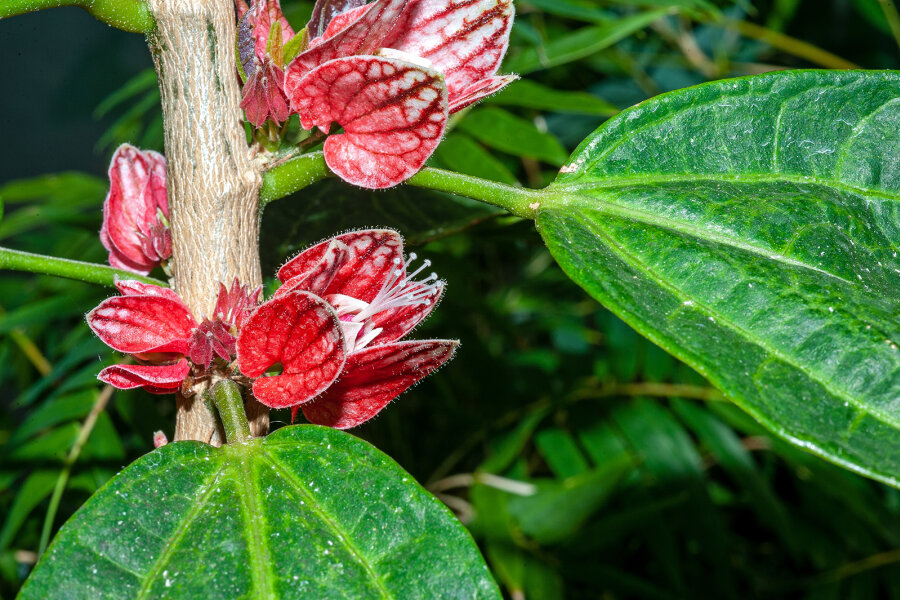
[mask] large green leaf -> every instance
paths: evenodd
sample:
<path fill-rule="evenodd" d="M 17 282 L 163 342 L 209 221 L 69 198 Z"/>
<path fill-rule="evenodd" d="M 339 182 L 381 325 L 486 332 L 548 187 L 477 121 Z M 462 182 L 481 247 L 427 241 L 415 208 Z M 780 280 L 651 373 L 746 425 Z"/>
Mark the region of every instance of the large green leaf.
<path fill-rule="evenodd" d="M 335 430 L 312 426 L 285 427 L 265 439 L 217 448 L 193 441 L 167 445 L 141 458 L 99 491 L 63 528 L 23 588 L 20 599 L 81 598 L 332 598 L 375 599 L 452 598 L 463 600 L 501 597 L 471 537 L 453 515 L 389 458 L 358 438 Z"/>
<path fill-rule="evenodd" d="M 900 132 L 900 72 L 795 71 L 717 82 L 662 95 L 621 113 L 591 135 L 574 154 L 535 212 L 537 225 L 552 253 L 567 274 L 644 335 L 690 364 L 775 433 L 838 464 L 895 485 L 900 485 Z"/>

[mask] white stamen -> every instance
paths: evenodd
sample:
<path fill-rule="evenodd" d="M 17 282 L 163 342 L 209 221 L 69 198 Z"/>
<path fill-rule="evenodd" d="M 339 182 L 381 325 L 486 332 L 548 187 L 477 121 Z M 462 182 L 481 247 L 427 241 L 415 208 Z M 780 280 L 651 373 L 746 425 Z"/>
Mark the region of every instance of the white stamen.
<path fill-rule="evenodd" d="M 410 265 L 417 257 L 416 253 L 411 253 L 408 260 L 404 263 L 398 258 L 393 260 L 398 267 L 391 272 L 391 276 L 385 282 L 374 299 L 354 317 L 353 321 L 362 322 L 383 311 L 407 306 L 428 305 L 432 304 L 432 298 L 443 286 L 436 273 L 432 273 L 427 277 L 419 281 L 414 281 L 415 277 L 425 269 L 431 266 L 431 260 L 426 260 L 415 270 L 407 275 L 407 270 Z"/>

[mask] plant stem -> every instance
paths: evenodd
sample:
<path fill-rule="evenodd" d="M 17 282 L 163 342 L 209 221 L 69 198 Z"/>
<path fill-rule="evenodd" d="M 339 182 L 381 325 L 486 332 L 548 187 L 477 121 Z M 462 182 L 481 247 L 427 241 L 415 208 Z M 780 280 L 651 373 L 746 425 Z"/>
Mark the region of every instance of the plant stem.
<path fill-rule="evenodd" d="M 155 28 L 155 22 L 145 1 L 139 0 L 1 0 L 0 5 L 0 19 L 44 9 L 65 6 L 77 6 L 82 8 L 99 20 L 107 24 L 122 30 L 136 33 L 149 34 Z"/>
<path fill-rule="evenodd" d="M 90 412 L 83 423 L 76 439 L 65 461 L 56 483 L 45 517 L 39 544 L 38 555 L 42 556 L 49 542 L 52 529 L 60 502 L 73 468 L 99 417 L 106 407 L 115 390 L 112 386 L 106 385 L 98 396 Z"/>
<path fill-rule="evenodd" d="M 767 43 L 774 47 L 793 55 L 807 60 L 822 67 L 833 69 L 861 69 L 858 65 L 820 48 L 816 46 L 784 34 L 750 22 L 737 20 L 726 19 L 718 23 L 726 28 L 731 29 L 746 37 Z M 711 24 L 717 24 L 713 20 Z"/>
<path fill-rule="evenodd" d="M 244 443 L 252 438 L 248 421 L 245 413 L 241 388 L 233 380 L 224 379 L 217 382 L 207 393 L 217 410 L 225 432 L 227 443 L 231 444 Z"/>
<path fill-rule="evenodd" d="M 35 254 L 0 247 L 0 270 L 11 270 L 52 275 L 111 287 L 115 285 L 116 278 L 123 279 L 132 279 L 165 287 L 166 283 L 157 279 L 139 275 L 131 272 L 117 269 L 103 265 Z"/>
<path fill-rule="evenodd" d="M 409 185 L 461 195 L 503 208 L 515 215 L 525 218 L 533 218 L 542 196 L 540 192 L 434 168 L 424 168 L 405 183 Z M 264 174 L 261 195 L 261 206 L 289 195 L 309 185 L 333 175 L 328 168 L 322 152 L 315 152 L 295 158 L 271 169 Z"/>
<path fill-rule="evenodd" d="M 899 47 L 900 47 L 900 16 L 893 0 L 879 0 L 882 10 L 884 13 L 892 33 Z"/>

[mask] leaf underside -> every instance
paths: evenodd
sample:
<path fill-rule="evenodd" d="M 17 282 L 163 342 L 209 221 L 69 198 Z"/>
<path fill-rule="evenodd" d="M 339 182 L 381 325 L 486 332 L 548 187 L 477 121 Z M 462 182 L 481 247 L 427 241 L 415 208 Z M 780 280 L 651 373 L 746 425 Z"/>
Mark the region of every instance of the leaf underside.
<path fill-rule="evenodd" d="M 23 600 L 59 598 L 349 598 L 360 599 L 459 598 L 500 598 L 499 593 L 470 535 L 448 510 L 383 453 L 349 434 L 316 426 L 284 427 L 263 440 L 217 449 L 195 441 L 168 444 L 136 461 L 96 494 L 66 524 L 25 585 L 20 596 Z"/>
<path fill-rule="evenodd" d="M 551 187 L 536 219 L 540 233 L 567 274 L 636 329 L 695 368 L 775 433 L 836 463 L 896 486 L 900 484 L 900 259 L 900 73 L 797 71 L 715 82 L 657 97 L 620 114 L 595 132 L 580 146 Z"/>

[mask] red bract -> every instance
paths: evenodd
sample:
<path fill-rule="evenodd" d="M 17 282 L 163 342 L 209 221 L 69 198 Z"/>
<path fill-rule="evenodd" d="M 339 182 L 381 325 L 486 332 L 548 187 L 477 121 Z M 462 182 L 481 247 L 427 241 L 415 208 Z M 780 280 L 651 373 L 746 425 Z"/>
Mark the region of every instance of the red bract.
<path fill-rule="evenodd" d="M 404 261 L 402 240 L 397 232 L 390 230 L 365 230 L 345 234 L 323 242 L 303 252 L 281 268 L 277 276 L 284 282 L 284 297 L 314 289 L 335 309 L 340 321 L 348 357 L 339 380 L 311 402 L 299 404 L 305 415 L 311 422 L 343 429 L 356 426 L 373 417 L 393 399 L 451 358 L 459 343 L 453 340 L 399 341 L 429 314 L 440 298 L 444 285 L 434 273 L 420 280 L 415 278 L 431 264 L 427 261 L 412 273 L 407 270 L 416 255 Z"/>
<path fill-rule="evenodd" d="M 296 57 L 285 70 L 284 88 L 294 112 L 299 113 L 304 128 L 318 127 L 326 133 L 335 121 L 345 132 L 327 140 L 324 147 L 327 165 L 346 181 L 368 188 L 386 188 L 404 181 L 421 168 L 440 141 L 448 115 L 496 92 L 513 80 L 516 76 L 495 76 L 508 44 L 514 13 L 511 0 L 378 0 L 370 4 L 340 3 L 346 12 L 336 14 L 322 32 L 321 21 L 311 22 L 308 30 L 322 33 L 310 42 L 310 48 Z"/>
<path fill-rule="evenodd" d="M 166 164 L 163 156 L 153 151 L 141 151 L 131 145 L 123 144 L 114 153 L 109 169 L 110 189 L 103 206 L 103 223 L 100 233 L 101 242 L 109 252 L 109 263 L 115 267 L 143 274 L 147 274 L 161 262 L 170 258 L 172 253 L 171 238 L 168 227 L 168 208 L 166 182 Z"/>
<path fill-rule="evenodd" d="M 252 293 L 235 282 L 230 291 L 221 286 L 215 316 L 199 324 L 178 295 L 173 290 L 135 281 L 126 280 L 115 283 L 122 295 L 105 300 L 87 315 L 88 324 L 100 339 L 115 350 L 129 354 L 142 364 L 134 365 L 114 365 L 102 370 L 99 375 L 100 380 L 121 389 L 141 387 L 153 393 L 175 392 L 192 370 L 187 358 L 195 365 L 208 369 L 217 355 L 227 363 L 233 359 L 237 329 L 251 306 L 255 304 L 259 289 Z"/>
<path fill-rule="evenodd" d="M 344 132 L 327 138 L 324 145 L 325 159 L 330 168 L 343 179 L 358 186 L 375 189 L 390 187 L 410 177 L 422 167 L 439 143 L 445 128 L 448 112 L 447 92 L 438 71 L 395 59 L 371 56 L 359 56 L 327 62 L 300 79 L 294 98 L 294 108 L 299 112 L 303 126 L 309 130 L 316 126 L 326 132 L 334 121 L 343 127 Z"/>

